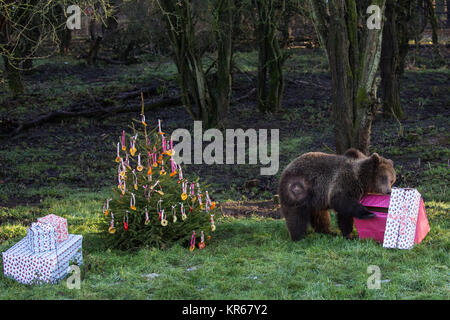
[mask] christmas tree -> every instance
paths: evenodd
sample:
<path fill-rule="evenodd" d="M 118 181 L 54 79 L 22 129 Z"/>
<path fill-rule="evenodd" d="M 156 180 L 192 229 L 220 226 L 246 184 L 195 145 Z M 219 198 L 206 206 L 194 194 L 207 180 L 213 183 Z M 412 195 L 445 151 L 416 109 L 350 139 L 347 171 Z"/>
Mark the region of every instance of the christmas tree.
<path fill-rule="evenodd" d="M 112 247 L 122 249 L 129 249 L 147 246 L 162 248 L 176 243 L 189 244 L 190 250 L 194 250 L 196 246 L 200 249 L 205 248 L 205 241 L 209 239 L 211 233 L 215 230 L 214 215 L 216 204 L 211 200 L 207 190 L 203 191 L 198 179 L 190 181 L 183 177 L 181 165 L 177 165 L 174 159 L 174 152 L 172 140 L 168 140 L 165 133 L 161 129 L 161 120 L 151 131 L 145 120 L 145 116 L 142 111 L 141 121 L 136 121 L 139 127 L 131 126 L 133 134 L 128 134 L 124 131 L 119 139 L 115 160 L 117 167 L 117 176 L 118 186 L 113 188 L 114 194 L 103 206 L 104 217 L 102 227 L 107 234 L 108 244 Z"/>

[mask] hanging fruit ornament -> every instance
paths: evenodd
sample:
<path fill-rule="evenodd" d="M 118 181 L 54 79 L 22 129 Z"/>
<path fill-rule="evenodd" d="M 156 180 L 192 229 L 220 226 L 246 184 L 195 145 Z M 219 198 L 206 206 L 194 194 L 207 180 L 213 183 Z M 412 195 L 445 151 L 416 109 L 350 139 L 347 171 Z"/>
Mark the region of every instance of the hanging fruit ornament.
<path fill-rule="evenodd" d="M 197 196 L 199 203 L 200 209 L 203 209 L 202 197 L 202 193 L 201 192 L 199 183 L 197 183 Z"/>
<path fill-rule="evenodd" d="M 137 150 L 135 146 L 137 137 L 137 133 L 135 136 L 130 138 L 130 152 L 131 156 L 134 156 Z"/>
<path fill-rule="evenodd" d="M 141 122 L 146 128 L 147 124 L 145 120 L 145 114 L 141 114 Z"/>
<path fill-rule="evenodd" d="M 202 230 L 201 233 L 201 241 L 198 245 L 198 247 L 200 250 L 204 248 L 205 246 L 204 232 Z"/>
<path fill-rule="evenodd" d="M 208 191 L 205 192 L 206 196 L 206 202 L 211 210 L 215 208 L 216 204 L 215 202 L 212 202 L 209 196 Z"/>
<path fill-rule="evenodd" d="M 123 222 L 125 231 L 128 231 L 128 210 L 126 216 L 123 217 Z"/>
<path fill-rule="evenodd" d="M 162 132 L 161 127 L 161 121 L 162 120 L 158 119 L 158 132 L 160 135 L 164 135 L 164 132 Z"/>
<path fill-rule="evenodd" d="M 122 195 L 125 195 L 126 189 L 126 181 L 124 180 L 121 186 L 121 189 Z"/>
<path fill-rule="evenodd" d="M 161 225 L 164 227 L 168 225 L 168 222 L 166 218 L 164 213 L 164 209 L 162 210 L 161 211 Z"/>
<path fill-rule="evenodd" d="M 131 193 L 130 204 L 130 209 L 134 210 L 135 212 L 136 210 L 135 201 L 135 197 L 134 193 Z"/>
<path fill-rule="evenodd" d="M 176 169 L 177 167 L 174 159 L 172 155 L 171 157 L 171 172 L 170 176 L 172 177 L 176 175 L 177 173 Z"/>
<path fill-rule="evenodd" d="M 148 210 L 146 206 L 145 211 L 145 225 L 147 225 L 151 222 L 150 221 L 148 214 Z"/>
<path fill-rule="evenodd" d="M 153 165 L 153 167 L 158 167 L 157 156 L 156 152 L 156 148 L 154 148 L 154 151 L 152 155 Z"/>
<path fill-rule="evenodd" d="M 126 151 L 125 136 L 125 131 L 123 130 L 121 141 L 122 144 L 121 147 L 123 151 Z"/>
<path fill-rule="evenodd" d="M 138 161 L 137 168 L 136 166 L 137 171 L 141 172 L 143 169 L 144 168 L 141 163 L 141 155 L 139 152 L 138 157 Z"/>
<path fill-rule="evenodd" d="M 103 213 L 105 217 L 108 216 L 109 212 L 109 201 L 113 199 L 107 199 L 106 206 L 106 208 L 104 204 L 103 209 Z"/>
<path fill-rule="evenodd" d="M 150 162 L 151 155 L 152 154 L 148 153 L 147 164 L 148 169 L 147 174 L 149 176 L 153 175 L 152 174 L 152 168 Z"/>
<path fill-rule="evenodd" d="M 192 203 L 194 203 L 196 199 L 195 192 L 194 193 L 195 189 L 194 191 L 195 187 L 195 183 L 192 182 L 190 186 L 190 194 L 192 201 Z"/>
<path fill-rule="evenodd" d="M 166 176 L 166 172 L 164 168 L 164 162 L 162 161 L 160 173 L 160 175 L 164 176 L 165 174 Z"/>
<path fill-rule="evenodd" d="M 121 160 L 120 153 L 120 142 L 118 142 L 117 145 L 117 153 L 115 161 L 118 163 L 120 163 L 122 159 Z"/>
<path fill-rule="evenodd" d="M 185 209 L 183 203 L 180 203 L 180 209 L 183 222 L 184 221 L 186 220 L 187 216 L 185 212 Z"/>
<path fill-rule="evenodd" d="M 172 211 L 173 219 L 173 223 L 176 223 L 177 220 L 175 208 L 176 208 L 176 205 L 172 205 Z"/>
<path fill-rule="evenodd" d="M 181 183 L 183 179 L 183 175 L 181 165 L 178 165 L 179 179 L 178 183 Z"/>
<path fill-rule="evenodd" d="M 132 170 L 133 177 L 134 189 L 137 190 L 138 190 L 137 177 L 135 171 L 135 169 Z"/>
<path fill-rule="evenodd" d="M 186 181 L 184 182 L 182 182 L 182 191 L 181 198 L 184 202 L 187 198 L 187 186 L 188 182 Z"/>
<path fill-rule="evenodd" d="M 194 230 L 191 238 L 190 246 L 189 250 L 192 251 L 195 249 L 195 236 L 196 234 Z"/>
<path fill-rule="evenodd" d="M 111 221 L 110 226 L 108 230 L 108 231 L 110 234 L 114 234 L 116 230 L 114 226 L 114 216 L 112 212 L 111 213 Z"/>
<path fill-rule="evenodd" d="M 214 223 L 214 218 L 213 220 L 214 215 L 211 215 L 211 230 L 213 233 L 216 229 L 216 227 Z"/>

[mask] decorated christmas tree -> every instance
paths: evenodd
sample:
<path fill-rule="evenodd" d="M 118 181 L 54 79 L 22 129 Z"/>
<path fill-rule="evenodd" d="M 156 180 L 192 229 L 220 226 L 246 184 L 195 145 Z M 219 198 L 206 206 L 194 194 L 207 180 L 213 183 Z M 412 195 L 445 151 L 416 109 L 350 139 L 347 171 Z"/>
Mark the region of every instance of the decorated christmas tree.
<path fill-rule="evenodd" d="M 214 222 L 215 203 L 211 201 L 208 191 L 203 190 L 197 178 L 193 181 L 188 181 L 183 175 L 181 165 L 177 165 L 174 159 L 174 152 L 172 140 L 166 138 L 166 134 L 161 130 L 161 120 L 152 130 L 146 122 L 144 113 L 142 112 L 140 121 L 135 121 L 138 127 L 131 126 L 132 134 L 127 134 L 124 130 L 117 143 L 117 153 L 115 159 L 117 167 L 117 186 L 113 187 L 114 195 L 104 203 L 103 209 L 104 219 L 102 225 L 104 230 L 107 234 L 107 241 L 112 248 L 129 249 L 145 246 L 162 248 L 176 243 L 189 244 L 190 250 L 197 248 L 203 249 L 211 233 L 216 229 Z"/>

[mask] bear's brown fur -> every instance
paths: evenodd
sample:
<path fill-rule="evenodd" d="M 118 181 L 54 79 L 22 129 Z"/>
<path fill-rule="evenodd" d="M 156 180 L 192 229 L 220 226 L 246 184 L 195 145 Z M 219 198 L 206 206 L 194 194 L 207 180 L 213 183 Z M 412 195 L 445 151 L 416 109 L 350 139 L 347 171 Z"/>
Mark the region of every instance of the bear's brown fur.
<path fill-rule="evenodd" d="M 337 213 L 338 226 L 344 236 L 349 238 L 353 229 L 353 217 L 361 219 L 371 218 L 375 215 L 366 209 L 359 203 L 362 196 L 367 193 L 382 193 L 387 194 L 391 192 L 391 188 L 396 178 L 392 160 L 386 159 L 375 153 L 368 157 L 356 149 L 350 149 L 343 155 L 334 155 L 317 152 L 306 153 L 297 158 L 289 164 L 281 174 L 279 186 L 279 194 L 281 206 L 281 212 L 285 219 L 292 240 L 299 240 L 305 236 L 308 223 L 312 225 L 316 232 L 325 233 L 330 233 L 330 217 L 327 209 L 334 209 Z"/>

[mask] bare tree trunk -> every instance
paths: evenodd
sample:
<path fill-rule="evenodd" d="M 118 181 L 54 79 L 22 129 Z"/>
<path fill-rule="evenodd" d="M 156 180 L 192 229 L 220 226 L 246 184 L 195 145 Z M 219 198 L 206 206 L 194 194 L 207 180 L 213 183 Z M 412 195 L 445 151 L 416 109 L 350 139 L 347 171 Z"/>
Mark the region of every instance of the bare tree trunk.
<path fill-rule="evenodd" d="M 257 87 L 258 105 L 261 112 L 276 112 L 281 109 L 282 101 L 282 97 L 284 89 L 284 79 L 282 67 L 288 55 L 281 50 L 276 34 L 277 30 L 276 17 L 276 10 L 274 0 L 254 0 L 253 4 L 257 11 L 256 28 L 255 28 L 259 51 L 258 54 L 258 78 Z M 283 17 L 284 9 L 279 13 Z"/>
<path fill-rule="evenodd" d="M 349 147 L 355 147 L 367 155 L 369 151 L 370 136 L 372 121 L 379 104 L 376 93 L 378 82 L 376 77 L 381 53 L 382 28 L 369 30 L 366 26 L 365 12 L 372 1 L 338 0 L 310 0 L 314 24 L 319 36 L 320 41 L 326 50 L 329 63 L 332 82 L 332 107 L 336 150 L 339 154 L 344 153 Z M 384 9 L 385 0 L 380 0 L 375 3 L 380 7 L 382 15 Z"/>
<path fill-rule="evenodd" d="M 3 56 L 4 64 L 9 88 L 12 94 L 15 96 L 22 94 L 24 92 L 24 88 L 21 77 L 18 67 L 13 65 L 7 56 Z"/>

